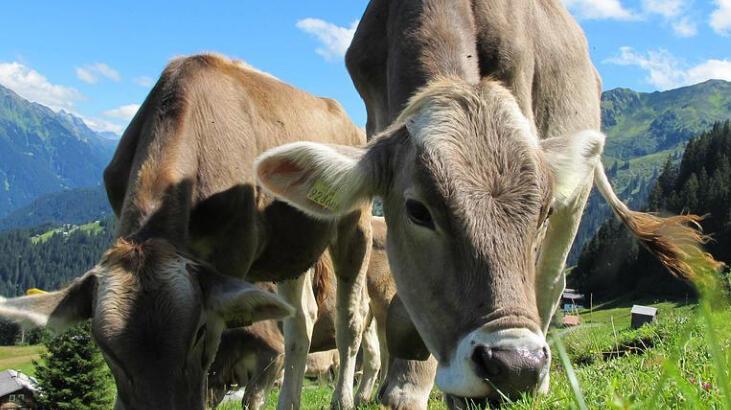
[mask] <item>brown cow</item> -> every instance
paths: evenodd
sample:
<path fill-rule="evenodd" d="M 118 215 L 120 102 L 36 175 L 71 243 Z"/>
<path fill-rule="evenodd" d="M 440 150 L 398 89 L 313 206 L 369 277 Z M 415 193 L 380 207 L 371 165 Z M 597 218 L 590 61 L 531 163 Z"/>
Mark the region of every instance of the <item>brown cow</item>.
<path fill-rule="evenodd" d="M 694 259 L 718 267 L 699 245 L 704 239 L 692 225 L 699 219 L 690 215 L 666 219 L 629 210 L 613 193 L 600 162 L 605 137 L 600 132 L 600 81 L 591 62 L 583 33 L 559 0 L 528 1 L 498 0 L 372 0 L 363 16 L 346 57 L 347 67 L 367 107 L 370 146 L 359 150 L 315 143 L 293 143 L 266 152 L 257 160 L 260 185 L 308 214 L 325 219 L 338 217 L 376 196 L 381 197 L 388 228 L 388 255 L 400 299 L 429 351 L 438 360 L 437 385 L 448 394 L 479 399 L 519 396 L 523 393 L 547 390 L 550 353 L 544 336 L 564 284 L 563 267 L 593 182 L 630 230 L 674 272 L 692 277 Z"/>
<path fill-rule="evenodd" d="M 95 268 L 64 290 L 49 295 L 31 296 L 2 302 L 0 314 L 55 327 L 91 317 L 94 336 L 115 378 L 118 394 L 116 408 L 195 409 L 204 408 L 206 375 L 226 321 L 237 327 L 260 319 L 283 317 L 292 309 L 273 294 L 255 289 L 240 281 L 282 281 L 278 292 L 297 309 L 294 318 L 285 320 L 285 378 L 279 405 L 283 408 L 298 408 L 305 364 L 315 312 L 308 309 L 303 272 L 313 265 L 326 248 L 330 249 L 338 280 L 337 311 L 337 338 L 342 366 L 333 403 L 347 409 L 353 406 L 352 381 L 364 320 L 360 307 L 370 246 L 370 206 L 366 201 L 338 219 L 316 220 L 266 194 L 255 185 L 254 158 L 265 150 L 289 142 L 307 140 L 346 146 L 363 144 L 366 138 L 335 101 L 308 94 L 243 64 L 215 55 L 199 55 L 171 61 L 125 132 L 104 175 L 109 200 L 118 218 L 117 241 Z M 287 173 L 286 166 L 276 170 Z"/>

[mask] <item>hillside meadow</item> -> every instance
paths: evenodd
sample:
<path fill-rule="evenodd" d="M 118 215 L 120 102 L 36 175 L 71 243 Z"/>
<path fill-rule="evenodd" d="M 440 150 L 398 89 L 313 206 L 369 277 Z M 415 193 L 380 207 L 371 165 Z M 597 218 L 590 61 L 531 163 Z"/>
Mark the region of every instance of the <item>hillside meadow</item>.
<path fill-rule="evenodd" d="M 653 408 L 682 409 L 690 408 L 731 409 L 731 381 L 728 374 L 731 363 L 731 311 L 725 302 L 699 304 L 682 301 L 664 301 L 617 299 L 589 309 L 579 311 L 582 323 L 579 327 L 565 328 L 556 327 L 549 333 L 554 357 L 551 370 L 551 390 L 548 395 L 532 398 L 528 397 L 500 408 L 513 410 L 542 409 L 645 409 Z M 0 370 L 12 368 L 34 375 L 33 363 L 45 349 L 41 346 L 2 346 L 0 350 Z M 328 409 L 333 386 L 326 382 L 307 382 L 303 391 L 303 409 Z M 633 303 L 641 303 L 658 308 L 658 321 L 635 330 L 630 328 L 630 310 Z M 435 389 L 429 403 L 429 410 L 442 410 L 448 408 L 443 404 L 441 393 Z M 276 390 L 270 393 L 265 409 L 275 409 L 278 394 Z M 226 402 L 217 408 L 224 410 L 240 409 L 240 402 Z M 364 410 L 379 409 L 376 404 L 361 406 Z"/>

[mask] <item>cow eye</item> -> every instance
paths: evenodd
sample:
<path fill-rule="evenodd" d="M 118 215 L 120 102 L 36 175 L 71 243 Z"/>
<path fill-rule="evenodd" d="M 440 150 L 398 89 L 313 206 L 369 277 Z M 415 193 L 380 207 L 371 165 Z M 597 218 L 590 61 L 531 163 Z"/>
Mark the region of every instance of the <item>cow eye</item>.
<path fill-rule="evenodd" d="M 428 209 L 421 203 L 415 200 L 407 199 L 406 204 L 406 211 L 409 218 L 413 223 L 426 227 L 430 229 L 434 229 L 432 217 Z"/>

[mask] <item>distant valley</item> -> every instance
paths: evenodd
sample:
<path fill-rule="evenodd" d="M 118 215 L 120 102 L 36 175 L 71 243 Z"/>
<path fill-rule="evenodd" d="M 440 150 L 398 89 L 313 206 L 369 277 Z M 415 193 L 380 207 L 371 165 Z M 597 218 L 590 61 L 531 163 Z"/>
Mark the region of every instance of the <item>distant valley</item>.
<path fill-rule="evenodd" d="M 7 88 L 0 86 L 0 218 L 21 207 L 27 205 L 42 195 L 74 188 L 100 186 L 103 169 L 111 158 L 117 142 L 108 135 L 100 135 L 88 128 L 81 119 L 63 111 L 57 113 L 46 107 L 26 100 Z"/>

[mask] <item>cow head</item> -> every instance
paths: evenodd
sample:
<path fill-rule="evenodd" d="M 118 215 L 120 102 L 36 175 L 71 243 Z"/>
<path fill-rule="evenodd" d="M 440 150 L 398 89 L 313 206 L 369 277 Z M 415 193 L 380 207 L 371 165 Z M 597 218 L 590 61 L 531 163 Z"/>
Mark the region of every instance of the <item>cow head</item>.
<path fill-rule="evenodd" d="M 174 246 L 163 240 L 146 240 L 140 244 L 120 240 L 104 254 L 98 265 L 64 289 L 52 293 L 14 298 L 0 302 L 0 316 L 11 318 L 23 323 L 61 330 L 78 321 L 91 318 L 93 335 L 116 380 L 117 394 L 116 409 L 204 409 L 206 372 L 215 355 L 222 332 L 226 326 L 242 326 L 255 321 L 288 316 L 293 309 L 273 294 L 256 288 L 242 281 L 220 275 L 210 267 L 195 262 L 178 252 Z"/>
<path fill-rule="evenodd" d="M 546 380 L 550 358 L 536 303 L 536 262 L 553 207 L 567 203 L 590 179 L 602 150 L 603 136 L 595 132 L 540 141 L 509 91 L 491 80 L 473 86 L 459 80 L 437 80 L 415 95 L 394 124 L 364 149 L 301 142 L 278 147 L 261 155 L 255 167 L 261 185 L 275 195 L 317 218 L 332 218 L 352 210 L 362 202 L 380 195 L 389 231 L 387 249 L 399 296 L 430 352 L 439 360 L 437 383 L 445 392 L 458 396 L 478 398 L 499 396 L 497 390 L 512 397 L 539 389 Z"/>

